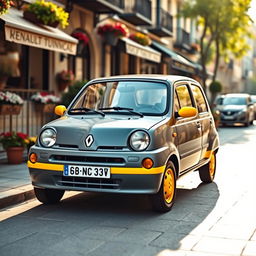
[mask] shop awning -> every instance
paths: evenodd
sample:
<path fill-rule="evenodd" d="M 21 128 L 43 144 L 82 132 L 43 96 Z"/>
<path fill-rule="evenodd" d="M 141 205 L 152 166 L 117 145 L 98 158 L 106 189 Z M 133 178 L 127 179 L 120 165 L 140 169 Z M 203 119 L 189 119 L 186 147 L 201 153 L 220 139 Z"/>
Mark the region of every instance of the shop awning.
<path fill-rule="evenodd" d="M 39 48 L 60 52 L 68 54 L 75 55 L 77 46 L 78 40 L 65 33 L 59 29 L 48 26 L 41 25 L 37 25 L 23 18 L 23 12 L 13 8 L 11 8 L 6 14 L 0 16 L 0 20 L 4 20 L 5 38 L 6 40 L 21 44 Z"/>
<path fill-rule="evenodd" d="M 195 72 L 198 68 L 197 64 L 194 63 L 185 58 L 179 54 L 171 50 L 163 45 L 153 41 L 151 45 L 156 49 L 160 51 L 166 55 L 170 57 L 171 57 L 172 61 L 171 63 L 172 67 L 177 69 L 191 73 L 195 73 Z"/>
<path fill-rule="evenodd" d="M 129 54 L 145 59 L 149 60 L 153 62 L 160 63 L 161 61 L 161 53 L 155 50 L 148 46 L 143 46 L 135 42 L 130 39 L 126 38 L 122 38 L 121 41 L 122 39 L 125 43 L 125 50 L 127 54 Z"/>

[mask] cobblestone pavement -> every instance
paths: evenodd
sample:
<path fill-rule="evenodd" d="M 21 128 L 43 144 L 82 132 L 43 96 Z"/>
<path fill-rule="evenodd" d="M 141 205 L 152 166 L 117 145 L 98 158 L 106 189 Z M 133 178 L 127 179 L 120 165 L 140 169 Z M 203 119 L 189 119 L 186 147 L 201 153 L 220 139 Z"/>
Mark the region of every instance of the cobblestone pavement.
<path fill-rule="evenodd" d="M 25 255 L 51 255 L 126 256 L 223 256 L 233 255 L 256 256 L 256 206 L 255 202 L 256 188 L 255 148 L 256 142 L 256 125 L 248 128 L 239 127 L 219 129 L 222 144 L 217 157 L 217 172 L 215 182 L 207 185 L 201 183 L 196 172 L 188 175 L 179 180 L 176 201 L 171 212 L 163 214 L 152 212 L 148 198 L 144 196 L 79 193 L 68 192 L 61 204 L 50 206 L 43 206 L 35 199 L 0 211 L 0 256 Z"/>

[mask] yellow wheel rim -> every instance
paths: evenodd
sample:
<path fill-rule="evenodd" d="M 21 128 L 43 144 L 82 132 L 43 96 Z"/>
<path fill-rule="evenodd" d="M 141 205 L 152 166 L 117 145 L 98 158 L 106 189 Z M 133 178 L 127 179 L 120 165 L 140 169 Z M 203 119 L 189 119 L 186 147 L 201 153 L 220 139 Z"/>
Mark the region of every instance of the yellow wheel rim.
<path fill-rule="evenodd" d="M 175 190 L 175 179 L 174 174 L 172 169 L 167 169 L 165 173 L 164 180 L 164 198 L 166 202 L 167 203 L 171 203 L 173 199 Z"/>
<path fill-rule="evenodd" d="M 210 159 L 209 166 L 209 173 L 212 179 L 214 178 L 215 170 L 215 156 L 216 155 L 212 154 Z"/>

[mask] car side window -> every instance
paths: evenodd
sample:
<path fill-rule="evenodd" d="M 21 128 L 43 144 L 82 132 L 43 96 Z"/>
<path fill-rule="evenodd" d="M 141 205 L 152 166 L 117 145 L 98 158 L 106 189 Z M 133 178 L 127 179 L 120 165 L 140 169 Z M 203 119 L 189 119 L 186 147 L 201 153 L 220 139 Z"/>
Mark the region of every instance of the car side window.
<path fill-rule="evenodd" d="M 178 98 L 180 108 L 185 107 L 191 107 L 193 106 L 189 91 L 187 86 L 185 85 L 180 85 L 178 86 L 177 86 L 175 90 Z"/>
<path fill-rule="evenodd" d="M 206 112 L 208 111 L 207 106 L 205 99 L 201 90 L 198 86 L 194 85 L 191 85 L 192 92 L 196 103 L 197 107 L 199 113 Z"/>

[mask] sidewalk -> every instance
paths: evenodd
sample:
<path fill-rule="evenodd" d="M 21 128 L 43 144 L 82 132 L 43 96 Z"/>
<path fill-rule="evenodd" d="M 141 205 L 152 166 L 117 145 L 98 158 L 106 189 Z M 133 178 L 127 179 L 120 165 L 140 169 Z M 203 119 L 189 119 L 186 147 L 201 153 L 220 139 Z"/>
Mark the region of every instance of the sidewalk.
<path fill-rule="evenodd" d="M 1 179 L 0 188 L 0 209 L 4 208 L 8 206 L 16 204 L 33 198 L 34 196 L 33 185 L 32 187 L 28 169 L 25 161 L 21 164 L 13 165 L 7 164 L 7 160 L 1 158 L 0 165 L 0 181 Z"/>

